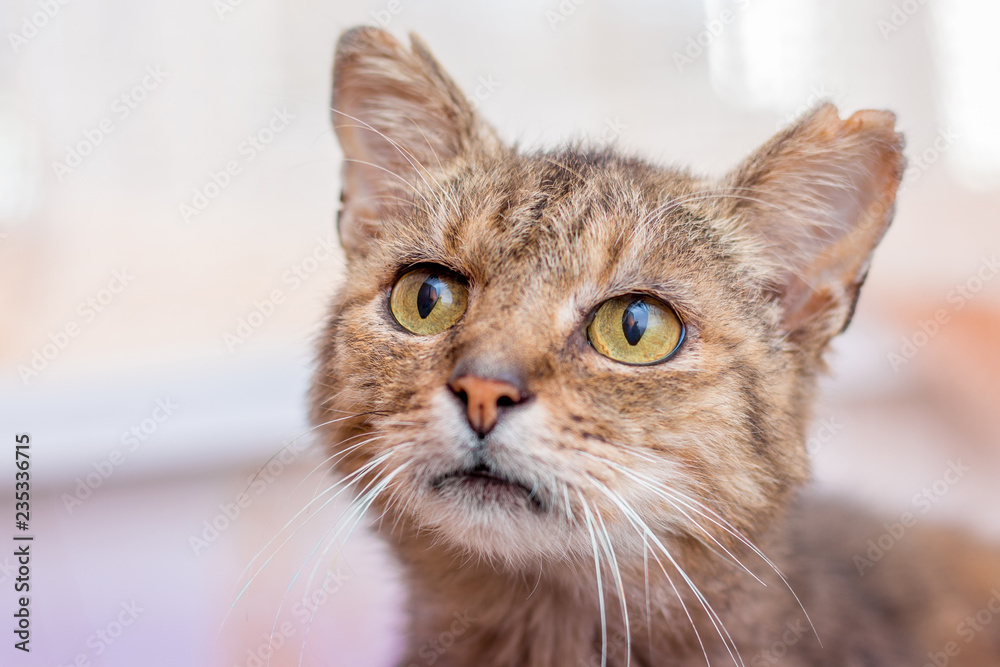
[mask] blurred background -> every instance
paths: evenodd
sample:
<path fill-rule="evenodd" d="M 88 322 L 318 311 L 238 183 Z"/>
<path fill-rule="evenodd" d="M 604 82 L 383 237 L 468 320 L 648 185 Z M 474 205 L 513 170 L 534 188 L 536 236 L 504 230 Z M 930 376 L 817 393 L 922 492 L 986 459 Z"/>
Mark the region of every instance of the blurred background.
<path fill-rule="evenodd" d="M 32 437 L 32 653 L 11 649 L 15 558 L 0 554 L 2 665 L 389 665 L 398 649 L 400 591 L 393 565 L 360 525 L 343 554 L 323 553 L 323 537 L 347 506 L 339 498 L 305 507 L 329 481 L 306 433 L 305 402 L 315 338 L 343 262 L 333 233 L 340 155 L 330 128 L 328 102 L 333 43 L 344 29 L 362 23 L 382 26 L 401 37 L 416 30 L 505 138 L 533 146 L 588 136 L 660 161 L 720 174 L 787 122 L 825 98 L 836 102 L 845 116 L 860 108 L 891 108 L 907 138 L 909 162 L 894 224 L 879 250 L 852 328 L 838 340 L 809 448 L 816 463 L 816 485 L 872 505 L 892 519 L 909 510 L 921 521 L 957 521 L 996 541 L 1000 535 L 1000 164 L 1000 4 L 992 0 L 557 0 L 472 3 L 455 0 L 144 0 L 4 0 L 0 9 L 0 436 L 0 481 L 6 542 L 13 534 L 14 435 Z"/>

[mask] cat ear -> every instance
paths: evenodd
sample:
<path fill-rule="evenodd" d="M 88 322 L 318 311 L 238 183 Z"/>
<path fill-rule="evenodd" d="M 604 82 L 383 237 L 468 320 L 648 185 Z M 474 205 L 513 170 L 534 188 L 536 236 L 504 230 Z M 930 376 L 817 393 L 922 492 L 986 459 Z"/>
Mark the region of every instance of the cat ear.
<path fill-rule="evenodd" d="M 334 129 L 345 155 L 343 174 L 342 208 L 338 222 L 342 242 L 348 253 L 361 251 L 368 239 L 377 236 L 388 205 L 415 198 L 414 187 L 426 180 L 427 169 L 439 169 L 467 150 L 483 130 L 466 98 L 438 64 L 419 38 L 411 34 L 412 47 L 408 50 L 387 32 L 372 27 L 359 27 L 346 32 L 338 42 L 334 66 L 332 105 Z"/>
<path fill-rule="evenodd" d="M 777 135 L 744 162 L 725 181 L 726 190 L 752 233 L 762 242 L 775 270 L 769 289 L 782 305 L 782 329 L 791 338 L 819 349 L 848 325 L 874 249 L 892 221 L 896 191 L 904 169 L 903 137 L 894 131 L 895 116 L 891 112 L 863 110 L 842 121 L 833 105 L 827 103 L 803 117 L 797 124 Z"/>

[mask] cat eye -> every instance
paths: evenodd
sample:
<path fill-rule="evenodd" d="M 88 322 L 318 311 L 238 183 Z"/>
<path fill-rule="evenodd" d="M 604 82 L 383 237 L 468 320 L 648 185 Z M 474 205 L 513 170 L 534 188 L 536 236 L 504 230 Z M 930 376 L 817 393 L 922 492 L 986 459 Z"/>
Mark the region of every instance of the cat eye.
<path fill-rule="evenodd" d="M 633 294 L 612 298 L 600 306 L 587 330 L 587 336 L 592 346 L 602 355 L 619 362 L 637 365 L 651 364 L 666 360 L 677 350 L 684 338 L 684 325 L 672 309 L 664 303 L 650 296 Z"/>
<path fill-rule="evenodd" d="M 439 333 L 454 325 L 466 310 L 468 294 L 466 286 L 458 277 L 444 269 L 432 267 L 421 267 L 408 272 L 398 279 L 392 290 L 390 298 L 390 308 L 393 316 L 400 325 L 413 333 L 421 335 L 430 335 Z"/>

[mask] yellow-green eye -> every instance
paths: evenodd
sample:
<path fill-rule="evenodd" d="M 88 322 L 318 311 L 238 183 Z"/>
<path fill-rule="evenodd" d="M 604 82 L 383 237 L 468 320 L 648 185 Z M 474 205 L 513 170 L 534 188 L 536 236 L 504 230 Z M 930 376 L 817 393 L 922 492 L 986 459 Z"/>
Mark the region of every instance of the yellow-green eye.
<path fill-rule="evenodd" d="M 600 306 L 587 330 L 588 339 L 596 350 L 606 357 L 626 364 L 650 364 L 665 360 L 674 353 L 682 341 L 684 334 L 684 325 L 669 306 L 649 296 L 632 294 L 610 299 Z"/>
<path fill-rule="evenodd" d="M 467 289 L 461 281 L 445 270 L 428 267 L 415 269 L 405 274 L 397 281 L 392 290 L 390 300 L 391 312 L 398 323 L 411 332 L 422 335 L 430 335 L 442 332 L 453 325 L 465 312 L 467 305 Z"/>

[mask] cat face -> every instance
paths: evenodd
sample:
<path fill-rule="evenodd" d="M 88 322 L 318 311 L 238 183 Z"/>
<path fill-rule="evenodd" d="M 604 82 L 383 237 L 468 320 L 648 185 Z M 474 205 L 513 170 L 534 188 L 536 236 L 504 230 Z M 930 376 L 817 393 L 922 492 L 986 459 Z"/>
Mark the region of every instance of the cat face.
<path fill-rule="evenodd" d="M 383 31 L 365 28 L 346 33 L 339 45 L 334 76 L 334 124 L 345 155 L 340 232 L 347 256 L 347 277 L 333 304 L 314 391 L 314 420 L 322 426 L 340 473 L 358 479 L 359 495 L 394 518 L 385 523 L 430 534 L 445 547 L 515 565 L 547 559 L 591 558 L 600 540 L 611 539 L 618 554 L 640 553 L 650 539 L 725 544 L 763 529 L 808 472 L 803 442 L 813 381 L 829 339 L 847 325 L 872 250 L 891 219 L 893 195 L 902 170 L 901 145 L 890 113 L 862 111 L 843 122 L 831 106 L 820 107 L 719 181 L 701 179 L 601 150 L 574 148 L 526 154 L 504 146 L 418 41 L 408 51 Z"/>

